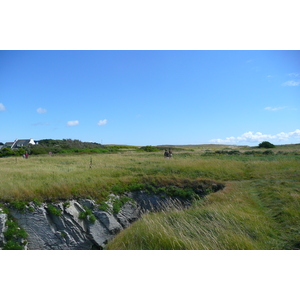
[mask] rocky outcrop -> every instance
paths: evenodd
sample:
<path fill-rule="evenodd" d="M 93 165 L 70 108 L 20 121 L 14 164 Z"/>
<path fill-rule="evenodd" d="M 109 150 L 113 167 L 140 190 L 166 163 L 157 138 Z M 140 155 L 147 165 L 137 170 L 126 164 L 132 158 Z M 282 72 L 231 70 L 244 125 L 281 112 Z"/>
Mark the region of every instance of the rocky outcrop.
<path fill-rule="evenodd" d="M 17 223 L 19 227 L 25 230 L 27 234 L 26 241 L 21 241 L 27 250 L 78 250 L 103 249 L 106 245 L 114 236 L 127 227 L 144 213 L 151 211 L 156 211 L 188 206 L 192 202 L 181 199 L 174 198 L 164 195 L 155 195 L 142 191 L 136 192 L 129 192 L 125 194 L 127 201 L 119 208 L 115 210 L 114 203 L 120 199 L 120 196 L 110 195 L 109 200 L 105 202 L 105 208 L 97 205 L 95 201 L 87 199 L 48 204 L 44 203 L 39 206 L 31 202 L 26 207 L 26 209 L 21 211 L 10 206 L 9 209 L 10 215 Z M 6 243 L 4 234 L 7 229 L 6 226 L 7 215 L 0 209 L 0 249 Z"/>
<path fill-rule="evenodd" d="M 6 241 L 5 242 L 4 232 L 5 232 L 7 227 L 6 226 L 7 216 L 0 207 L 0 247 L 2 247 Z"/>
<path fill-rule="evenodd" d="M 103 211 L 98 208 L 93 200 L 87 200 L 77 201 L 73 200 L 66 203 L 51 204 L 52 207 L 55 207 L 57 214 L 53 214 L 53 211 L 49 209 L 48 205 L 44 204 L 37 206 L 32 203 L 25 211 L 21 211 L 11 208 L 10 213 L 21 227 L 27 232 L 27 249 L 41 249 L 48 250 L 52 249 L 63 250 L 76 250 L 103 249 L 106 244 L 110 240 L 121 230 L 128 226 L 135 219 L 139 217 L 139 209 L 136 205 L 129 203 L 123 206 L 118 215 L 110 211 Z M 82 217 L 86 211 L 87 208 L 95 218 L 91 222 L 91 216 Z"/>

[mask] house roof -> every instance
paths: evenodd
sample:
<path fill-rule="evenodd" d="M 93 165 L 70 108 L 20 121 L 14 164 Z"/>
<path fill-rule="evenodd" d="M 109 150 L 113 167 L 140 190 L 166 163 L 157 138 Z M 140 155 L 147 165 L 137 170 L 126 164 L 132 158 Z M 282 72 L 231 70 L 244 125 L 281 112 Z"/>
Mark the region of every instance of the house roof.
<path fill-rule="evenodd" d="M 5 147 L 10 147 L 15 143 L 13 142 L 7 142 L 2 146 Z"/>
<path fill-rule="evenodd" d="M 11 148 L 17 148 L 28 145 L 29 144 L 35 144 L 33 140 L 34 139 L 16 139 L 14 143 L 12 144 Z"/>

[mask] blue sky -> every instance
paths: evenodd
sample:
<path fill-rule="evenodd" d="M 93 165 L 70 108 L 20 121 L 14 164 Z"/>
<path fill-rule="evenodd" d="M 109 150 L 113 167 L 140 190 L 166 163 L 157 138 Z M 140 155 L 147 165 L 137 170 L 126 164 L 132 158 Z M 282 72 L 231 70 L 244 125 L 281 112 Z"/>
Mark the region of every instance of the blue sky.
<path fill-rule="evenodd" d="M 215 143 L 245 145 L 253 146 L 264 140 L 277 144 L 300 143 L 300 51 L 245 51 L 211 51 L 207 50 L 191 51 L 8 51 L 2 50 L 0 54 L 0 142 L 12 141 L 17 138 L 50 139 L 70 138 L 107 144 L 148 145 L 173 144 L 204 144 Z"/>

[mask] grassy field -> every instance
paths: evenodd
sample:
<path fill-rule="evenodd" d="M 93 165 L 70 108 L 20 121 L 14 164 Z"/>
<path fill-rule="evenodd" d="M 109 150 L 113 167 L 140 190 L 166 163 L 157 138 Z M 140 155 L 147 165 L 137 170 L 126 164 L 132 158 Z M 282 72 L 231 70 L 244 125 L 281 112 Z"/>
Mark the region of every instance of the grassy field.
<path fill-rule="evenodd" d="M 179 146 L 172 159 L 164 159 L 163 152 L 141 152 L 128 149 L 115 154 L 38 155 L 23 159 L 19 157 L 0 158 L 0 198 L 1 202 L 19 203 L 29 201 L 46 201 L 67 200 L 73 198 L 91 198 L 102 202 L 112 190 L 120 189 L 133 183 L 158 182 L 165 185 L 180 182 L 184 180 L 209 179 L 225 184 L 225 189 L 207 196 L 203 199 L 196 198 L 190 208 L 186 209 L 147 214 L 121 233 L 108 245 L 107 249 L 300 249 L 300 145 L 277 146 L 272 153 L 265 154 L 261 153 L 249 154 L 249 151 L 265 151 L 248 147 L 200 145 L 196 146 Z M 237 149 L 240 153 L 233 155 L 227 153 Z M 219 149 L 225 153 L 216 153 Z"/>

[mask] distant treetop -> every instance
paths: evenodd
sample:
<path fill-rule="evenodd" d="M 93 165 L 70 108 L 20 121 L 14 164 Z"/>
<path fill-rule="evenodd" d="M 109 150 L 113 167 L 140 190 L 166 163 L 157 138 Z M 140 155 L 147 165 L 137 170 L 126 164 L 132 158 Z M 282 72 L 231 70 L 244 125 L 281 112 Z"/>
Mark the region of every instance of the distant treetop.
<path fill-rule="evenodd" d="M 66 139 L 60 140 L 46 139 L 41 140 L 37 141 L 39 145 L 41 145 L 49 147 L 58 146 L 62 148 L 63 149 L 68 149 L 75 148 L 79 149 L 88 148 L 92 149 L 93 148 L 106 148 L 102 145 L 97 143 L 91 142 L 83 142 L 79 140 Z"/>
<path fill-rule="evenodd" d="M 265 141 L 261 142 L 258 146 L 260 148 L 275 148 L 275 145 L 267 141 Z"/>

